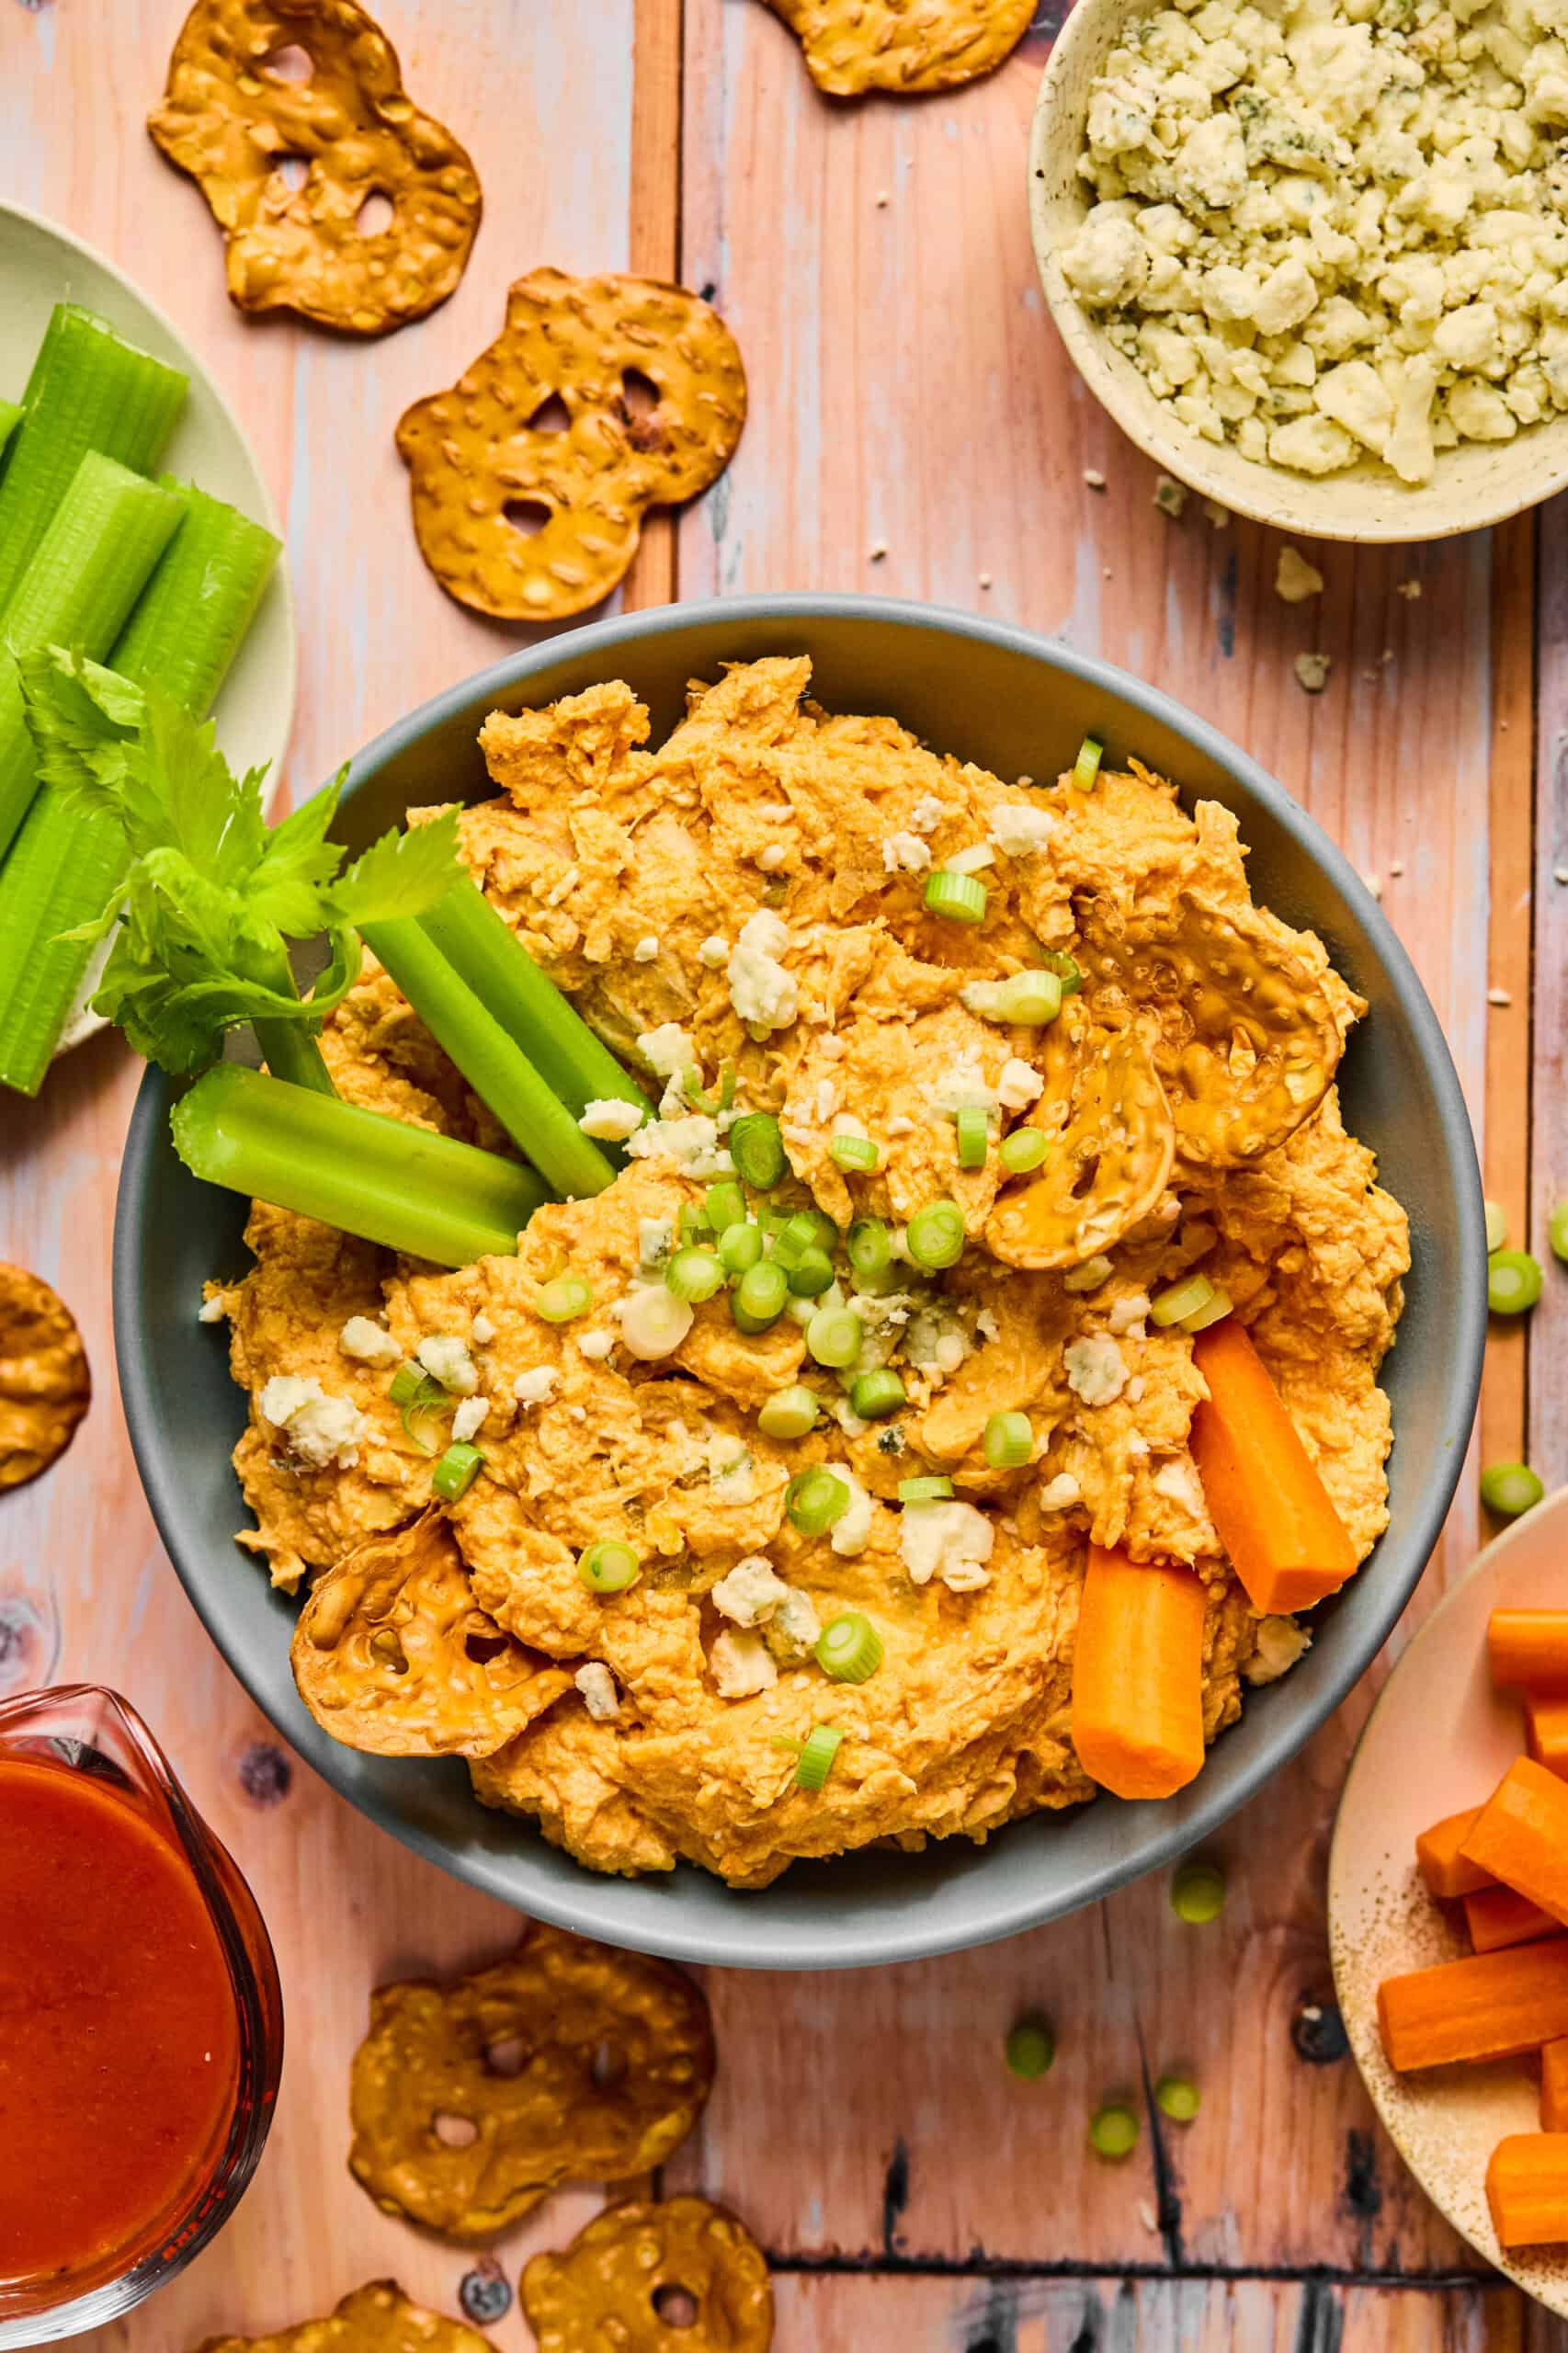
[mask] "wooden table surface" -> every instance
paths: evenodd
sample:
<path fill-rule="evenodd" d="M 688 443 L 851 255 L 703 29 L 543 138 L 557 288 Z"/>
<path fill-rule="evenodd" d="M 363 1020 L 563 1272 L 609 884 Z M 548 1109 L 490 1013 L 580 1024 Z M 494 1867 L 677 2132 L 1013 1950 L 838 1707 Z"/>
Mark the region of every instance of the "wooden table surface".
<path fill-rule="evenodd" d="M 409 400 L 449 381 L 498 327 L 506 282 L 538 264 L 667 273 L 714 295 L 744 349 L 754 408 L 736 461 L 711 497 L 647 539 L 627 602 L 756 588 L 881 591 L 994 614 L 1106 655 L 1165 687 L 1253 750 L 1373 876 L 1447 1027 L 1496 1195 L 1544 1256 L 1544 1216 L 1568 1174 L 1568 507 L 1475 537 L 1397 551 L 1307 547 L 1327 579 L 1322 602 L 1288 608 L 1272 592 L 1278 535 L 1154 510 L 1153 472 L 1081 392 L 1044 317 L 1026 233 L 1025 140 L 1052 8 L 992 80 L 947 97 L 842 107 L 818 97 L 782 25 L 755 0 L 384 0 L 412 91 L 471 146 L 485 185 L 485 223 L 460 290 L 430 321 L 363 347 L 279 322 L 247 326 L 226 305 L 217 233 L 194 187 L 165 166 L 144 134 L 183 0 L 0 0 L 0 190 L 90 239 L 132 272 L 213 365 L 254 437 L 286 523 L 299 599 L 302 688 L 288 780 L 303 790 L 400 712 L 518 642 L 447 602 L 416 558 L 391 428 Z M 1155 1881 L 1053 1927 L 970 1956 L 855 1976 L 708 1975 L 723 2066 L 705 2122 L 663 2177 L 732 2202 L 767 2247 L 777 2275 L 780 2353 L 1040 2353 L 1235 2347 L 1367 2353 L 1568 2346 L 1568 2334 L 1501 2286 L 1426 2205 L 1376 2124 L 1336 2029 L 1323 1930 L 1325 1858 L 1335 1798 L 1378 1675 L 1215 1844 L 1233 1893 L 1221 1925 L 1184 1929 Z M 75 1053 L 35 1108 L 7 1097 L 0 1130 L 0 1251 L 54 1279 L 82 1321 L 97 1381 L 94 1410 L 68 1458 L 0 1505 L 0 1690 L 50 1678 L 110 1679 L 134 1695 L 256 1888 L 279 1948 L 290 2039 L 281 2109 L 258 2177 L 231 2227 L 177 2284 L 92 2345 L 180 2353 L 220 2327 L 254 2334 L 312 2315 L 379 2274 L 451 2311 L 469 2258 L 381 2215 L 346 2174 L 345 2070 L 378 1979 L 491 1958 L 513 1941 L 516 1918 L 412 1859 L 284 1754 L 209 1644 L 160 1549 L 140 1495 L 114 1388 L 108 1292 L 115 1174 L 137 1072 L 113 1036 Z M 1390 1653 L 1477 1546 L 1476 1461 L 1528 1454 L 1551 1486 L 1568 1476 L 1568 1283 L 1552 1277 L 1535 1317 L 1492 1341 L 1481 1431 L 1444 1543 Z M 1195 2127 L 1151 2129 L 1125 2166 L 1088 2158 L 1084 2120 L 1097 2098 L 1181 2061 L 1204 2086 Z M 1054 2016 L 1061 2055 L 1044 2086 L 1019 2085 L 1001 2063 L 1006 2027 L 1032 2005 Z M 599 2200 L 567 2191 L 493 2249 L 508 2279 L 533 2248 L 564 2243 Z M 1327 690 L 1309 697 L 1290 668 L 1304 649 L 1334 657 Z M 516 2303 L 490 2333 L 506 2353 L 531 2342 Z"/>

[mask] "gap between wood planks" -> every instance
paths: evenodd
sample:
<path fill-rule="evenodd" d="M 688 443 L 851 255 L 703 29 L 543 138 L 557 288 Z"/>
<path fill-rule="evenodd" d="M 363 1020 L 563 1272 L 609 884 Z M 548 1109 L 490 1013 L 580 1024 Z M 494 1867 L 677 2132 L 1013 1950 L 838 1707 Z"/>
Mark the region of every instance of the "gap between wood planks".
<path fill-rule="evenodd" d="M 635 0 L 629 240 L 629 267 L 633 273 L 670 280 L 679 279 L 681 253 L 681 175 L 684 0 Z M 621 608 L 629 612 L 676 602 L 678 592 L 676 515 L 659 509 L 646 517 L 641 546 L 625 585 Z"/>

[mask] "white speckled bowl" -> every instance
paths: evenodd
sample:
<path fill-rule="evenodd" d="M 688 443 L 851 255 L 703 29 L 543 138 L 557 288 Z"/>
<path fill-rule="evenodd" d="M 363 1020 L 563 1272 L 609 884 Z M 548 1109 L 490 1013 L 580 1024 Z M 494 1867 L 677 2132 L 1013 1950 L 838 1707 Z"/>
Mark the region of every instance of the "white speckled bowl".
<path fill-rule="evenodd" d="M 1469 443 L 1440 454 L 1430 483 L 1409 488 L 1370 459 L 1342 473 L 1317 480 L 1244 458 L 1230 442 L 1216 447 L 1183 423 L 1077 302 L 1057 258 L 1089 210 L 1085 186 L 1077 172 L 1091 85 L 1129 18 L 1151 6 L 1151 0 L 1077 0 L 1052 51 L 1034 110 L 1029 159 L 1030 232 L 1046 301 L 1068 353 L 1088 387 L 1129 438 L 1154 461 L 1199 494 L 1256 520 L 1318 539 L 1396 543 L 1428 540 L 1494 524 L 1548 497 L 1568 483 L 1568 415 L 1551 419 L 1503 444 Z"/>
<path fill-rule="evenodd" d="M 1427 1894 L 1414 1868 L 1414 1840 L 1426 1826 L 1487 1796 L 1525 1744 L 1519 1706 L 1491 1688 L 1486 1661 L 1486 1621 L 1494 1607 L 1568 1607 L 1568 1491 L 1565 1487 L 1498 1536 L 1405 1648 L 1364 1730 L 1341 1797 L 1328 1870 L 1329 1931 L 1337 1996 L 1349 2040 L 1370 2097 L 1403 2158 L 1447 2220 L 1481 2253 L 1551 2311 L 1568 2317 L 1568 2252 L 1528 2248 L 1503 2254 L 1494 2233 L 1483 2189 L 1491 2149 L 1503 2135 L 1540 2130 L 1537 2073 L 1529 2058 L 1396 2075 L 1384 2057 L 1376 2024 L 1376 1988 L 1381 1978 L 1461 1956 L 1470 1949 L 1456 1906 L 1440 1907 Z"/>

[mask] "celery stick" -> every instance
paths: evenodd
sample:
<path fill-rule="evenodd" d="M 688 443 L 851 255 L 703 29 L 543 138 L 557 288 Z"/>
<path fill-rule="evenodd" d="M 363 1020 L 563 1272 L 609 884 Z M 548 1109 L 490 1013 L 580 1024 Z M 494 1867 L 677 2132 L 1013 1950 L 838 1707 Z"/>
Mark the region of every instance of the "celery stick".
<path fill-rule="evenodd" d="M 20 405 L 0 397 L 0 457 L 4 453 L 23 414 Z"/>
<path fill-rule="evenodd" d="M 49 526 L 0 622 L 0 856 L 7 849 L 37 790 L 35 756 L 13 654 L 55 643 L 82 647 L 98 660 L 118 637 L 131 607 L 184 513 L 179 499 L 110 460 L 90 450 L 82 460 L 64 499 Z"/>
<path fill-rule="evenodd" d="M 8 620 L 7 605 L 88 449 L 118 461 L 131 472 L 147 473 L 157 461 L 185 397 L 188 381 L 182 373 L 124 342 L 101 318 L 74 305 L 62 302 L 54 310 L 23 396 L 24 420 L 13 444 L 0 489 L 0 622 Z"/>
<path fill-rule="evenodd" d="M 37 794 L 0 873 L 0 1084 L 30 1095 L 37 1092 L 87 972 L 93 950 L 58 937 L 98 916 L 128 870 L 122 829 L 111 822 L 74 813 L 51 792 Z M 195 717 L 203 717 L 244 636 L 279 550 L 272 534 L 200 490 L 165 478 L 160 486 L 180 500 L 184 519 L 113 646 L 109 665 L 126 676 L 154 678 Z M 321 1065 L 313 1040 L 302 1033 L 299 1045 Z"/>
<path fill-rule="evenodd" d="M 471 881 L 458 884 L 419 923 L 430 939 L 509 1037 L 527 1054 L 551 1092 L 577 1117 L 592 1099 L 623 1099 L 646 1113 L 649 1108 L 642 1092 L 559 990 L 549 981 L 478 887 Z"/>
<path fill-rule="evenodd" d="M 171 1121 L 176 1151 L 195 1176 L 439 1266 L 461 1267 L 486 1255 L 516 1255 L 517 1234 L 549 1195 L 533 1172 L 475 1147 L 225 1062 L 206 1073 L 175 1107 Z"/>
<path fill-rule="evenodd" d="M 428 918 L 405 917 L 361 926 L 361 934 L 446 1052 L 515 1142 L 557 1192 L 574 1198 L 598 1193 L 613 1181 L 614 1169 L 530 1062 L 460 977 L 423 927 Z"/>

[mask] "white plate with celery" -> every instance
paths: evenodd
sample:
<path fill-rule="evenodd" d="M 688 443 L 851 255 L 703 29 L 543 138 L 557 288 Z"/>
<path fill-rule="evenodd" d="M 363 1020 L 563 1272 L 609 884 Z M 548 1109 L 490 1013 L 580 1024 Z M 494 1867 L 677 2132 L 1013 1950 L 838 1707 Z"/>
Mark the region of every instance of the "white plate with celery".
<path fill-rule="evenodd" d="M 280 763 L 291 726 L 297 675 L 292 597 L 275 511 L 252 446 L 214 381 L 166 317 L 112 265 L 67 233 L 21 208 L 0 204 L 0 631 L 15 654 L 69 644 L 130 676 L 153 675 L 185 706 L 215 716 L 219 740 L 236 770 Z M 92 952 L 58 938 L 98 915 L 115 888 L 117 850 L 41 789 L 16 673 L 0 678 L 0 1086 L 36 1094 L 52 1057 L 102 1025 L 85 1006 L 94 983 Z"/>

